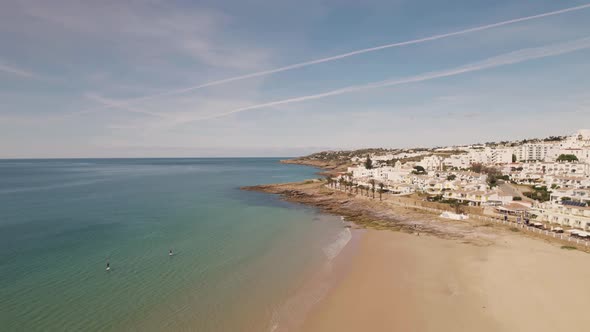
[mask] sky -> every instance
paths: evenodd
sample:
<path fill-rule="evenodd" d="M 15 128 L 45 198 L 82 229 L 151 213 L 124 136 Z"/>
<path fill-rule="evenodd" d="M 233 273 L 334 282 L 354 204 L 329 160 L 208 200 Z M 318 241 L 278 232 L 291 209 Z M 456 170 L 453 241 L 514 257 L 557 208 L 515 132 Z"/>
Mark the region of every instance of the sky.
<path fill-rule="evenodd" d="M 32 0 L 0 0 L 0 158 L 139 157 L 293 156 L 329 149 L 427 147 L 570 134 L 590 124 L 590 1 L 564 0 L 444 0 L 254 0 L 244 1 L 132 0 L 128 1 Z"/>

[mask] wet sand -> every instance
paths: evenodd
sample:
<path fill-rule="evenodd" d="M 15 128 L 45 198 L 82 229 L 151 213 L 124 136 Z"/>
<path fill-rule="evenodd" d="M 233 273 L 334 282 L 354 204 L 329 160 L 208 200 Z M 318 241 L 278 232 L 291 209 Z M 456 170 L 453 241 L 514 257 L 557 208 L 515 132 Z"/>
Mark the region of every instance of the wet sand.
<path fill-rule="evenodd" d="M 559 246 L 500 231 L 490 243 L 481 246 L 454 240 L 382 230 L 368 230 L 361 240 L 359 251 L 352 259 L 350 270 L 344 278 L 312 312 L 301 330 L 305 332 L 326 331 L 537 331 L 587 331 L 590 324 L 590 316 L 586 313 L 590 307 L 590 256 L 584 252 L 563 250 Z"/>

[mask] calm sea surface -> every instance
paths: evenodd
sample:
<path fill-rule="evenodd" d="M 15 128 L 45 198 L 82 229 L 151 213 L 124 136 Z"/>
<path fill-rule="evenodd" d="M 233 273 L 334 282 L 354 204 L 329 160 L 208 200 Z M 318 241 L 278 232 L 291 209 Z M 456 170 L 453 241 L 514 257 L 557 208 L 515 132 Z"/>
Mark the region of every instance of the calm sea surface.
<path fill-rule="evenodd" d="M 0 330 L 5 331 L 158 331 L 181 330 L 208 331 L 268 331 L 281 324 L 285 307 L 317 267 L 322 266 L 349 238 L 338 218 L 323 216 L 312 209 L 280 201 L 273 195 L 240 191 L 239 186 L 302 180 L 315 177 L 313 168 L 279 164 L 276 159 L 88 159 L 66 160 L 0 160 Z M 104 271 L 108 260 L 111 266 L 111 272 Z M 176 255 L 167 255 L 171 247 Z"/>

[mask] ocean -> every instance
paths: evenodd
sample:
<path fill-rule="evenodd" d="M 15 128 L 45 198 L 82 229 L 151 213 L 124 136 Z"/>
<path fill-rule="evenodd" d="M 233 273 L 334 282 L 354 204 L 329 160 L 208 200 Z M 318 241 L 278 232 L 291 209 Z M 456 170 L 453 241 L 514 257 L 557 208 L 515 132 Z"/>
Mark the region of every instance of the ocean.
<path fill-rule="evenodd" d="M 282 201 L 277 196 L 239 190 L 240 186 L 304 180 L 317 177 L 315 169 L 303 166 L 279 164 L 278 159 L 266 158 L 214 159 L 108 159 L 0 160 L 0 330 L 6 331 L 277 331 L 301 317 L 295 312 L 317 301 L 318 290 L 309 290 L 309 279 L 330 262 L 350 239 L 350 232 L 336 216 L 323 215 L 314 209 Z M 310 291 L 309 297 L 302 293 L 302 289 Z M 108 273 L 105 268 L 108 261 L 111 269 Z"/>

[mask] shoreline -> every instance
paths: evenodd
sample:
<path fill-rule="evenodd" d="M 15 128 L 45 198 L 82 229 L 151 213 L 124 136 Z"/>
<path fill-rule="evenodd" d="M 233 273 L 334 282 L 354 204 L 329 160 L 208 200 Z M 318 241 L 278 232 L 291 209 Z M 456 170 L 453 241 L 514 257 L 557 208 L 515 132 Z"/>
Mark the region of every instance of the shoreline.
<path fill-rule="evenodd" d="M 383 194 L 383 201 L 379 200 L 377 194 L 375 199 L 325 187 L 324 182 L 317 180 L 309 180 L 302 182 L 272 184 L 243 187 L 242 190 L 263 192 L 279 195 L 286 201 L 314 207 L 325 213 L 343 216 L 360 228 L 385 229 L 410 233 L 418 233 L 434 235 L 440 238 L 460 240 L 478 245 L 489 245 L 491 239 L 504 232 L 516 233 L 522 236 L 584 252 L 590 252 L 590 246 L 568 241 L 566 237 L 562 239 L 544 233 L 536 229 L 527 230 L 524 226 L 511 223 L 503 224 L 500 220 L 476 214 L 469 219 L 461 221 L 439 218 L 440 211 L 433 211 L 429 208 L 421 206 L 421 202 L 414 200 L 417 205 L 413 206 L 398 202 L 398 198 Z"/>
<path fill-rule="evenodd" d="M 287 201 L 312 206 L 327 214 L 343 216 L 354 224 L 353 229 L 366 229 L 359 241 L 359 248 L 349 258 L 350 267 L 322 300 L 313 306 L 302 327 L 296 331 L 310 332 L 331 330 L 348 331 L 368 330 L 381 331 L 436 331 L 441 330 L 464 331 L 516 331 L 525 330 L 548 331 L 563 329 L 579 331 L 578 327 L 590 324 L 590 319 L 582 318 L 590 301 L 579 294 L 590 294 L 590 286 L 585 282 L 590 276 L 590 267 L 584 252 L 560 248 L 561 241 L 513 229 L 509 226 L 478 220 L 454 221 L 440 218 L 435 214 L 411 208 L 398 206 L 324 187 L 324 183 L 315 179 L 304 182 L 247 187 L 241 189 L 277 194 Z M 551 321 L 522 317 L 520 313 L 528 307 L 535 308 Z M 576 276 L 572 282 L 564 276 Z M 542 295 L 527 296 L 541 291 Z"/>
<path fill-rule="evenodd" d="M 312 273 L 307 278 L 303 284 L 274 312 L 268 332 L 279 332 L 300 331 L 311 315 L 316 312 L 323 302 L 346 277 L 350 270 L 352 261 L 357 254 L 364 234 L 364 230 L 352 230 L 343 228 L 350 233 L 351 237 L 340 249 L 337 254 L 332 257 L 326 254 L 327 260 Z"/>
<path fill-rule="evenodd" d="M 355 196 L 341 191 L 325 188 L 322 182 L 311 180 L 303 182 L 278 184 L 262 185 L 241 188 L 242 190 L 263 192 L 280 195 L 285 201 L 311 206 L 318 209 L 324 213 L 340 216 L 353 223 L 352 228 L 400 231 L 406 233 L 417 233 L 434 235 L 441 238 L 458 240 L 479 245 L 486 245 L 490 243 L 489 238 L 494 236 L 491 225 L 486 224 L 480 225 L 471 220 L 467 221 L 455 221 L 443 219 L 433 214 L 414 209 L 410 209 L 394 205 L 386 204 L 377 200 Z"/>

